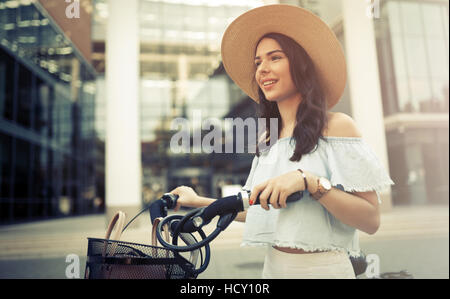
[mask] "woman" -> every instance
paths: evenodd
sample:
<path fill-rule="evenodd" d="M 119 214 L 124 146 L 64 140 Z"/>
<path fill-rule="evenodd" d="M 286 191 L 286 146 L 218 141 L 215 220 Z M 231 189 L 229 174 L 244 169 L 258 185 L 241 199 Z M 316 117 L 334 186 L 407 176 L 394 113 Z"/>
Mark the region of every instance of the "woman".
<path fill-rule="evenodd" d="M 248 11 L 231 23 L 225 32 L 222 43 L 222 56 L 225 69 L 231 78 L 254 100 L 259 103 L 262 117 L 266 119 L 268 127 L 263 139 L 266 145 L 270 139 L 270 118 L 278 118 L 278 136 L 273 137 L 277 142 L 265 150 L 257 151 L 244 189 L 251 190 L 250 205 L 260 195 L 261 204 L 252 206 L 245 212 L 241 212 L 236 219 L 246 222 L 243 245 L 268 246 L 264 264 L 263 278 L 355 278 L 348 255 L 356 256 L 360 253 L 357 229 L 373 235 L 380 224 L 378 191 L 393 183 L 372 151 L 363 140 L 353 120 L 345 114 L 326 112 L 338 102 L 342 95 L 346 80 L 345 58 L 340 44 L 328 26 L 315 15 L 301 8 L 288 5 L 268 5 Z M 199 196 L 189 187 L 182 186 L 170 191 L 179 195 L 178 205 L 197 207 L 211 204 L 215 200 Z M 300 201 L 287 204 L 286 197 L 297 191 L 305 191 Z"/>

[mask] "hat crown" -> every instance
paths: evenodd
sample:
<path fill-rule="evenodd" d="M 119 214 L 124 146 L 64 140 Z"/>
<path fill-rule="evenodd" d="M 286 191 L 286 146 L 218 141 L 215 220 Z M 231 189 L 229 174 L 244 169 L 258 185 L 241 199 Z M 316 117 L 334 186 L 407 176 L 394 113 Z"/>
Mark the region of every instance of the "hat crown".
<path fill-rule="evenodd" d="M 313 13 L 301 7 L 284 4 L 276 4 L 263 6 L 249 10 L 238 17 L 227 27 L 223 36 L 221 50 L 224 68 L 232 80 L 248 95 L 255 101 L 259 103 L 258 86 L 254 79 L 255 70 L 254 57 L 257 44 L 261 37 L 269 33 L 278 33 L 288 36 L 304 48 L 313 62 L 327 101 L 328 108 L 332 107 L 338 102 L 342 95 L 346 84 L 346 69 L 345 56 L 341 45 L 336 36 L 326 23 Z"/>

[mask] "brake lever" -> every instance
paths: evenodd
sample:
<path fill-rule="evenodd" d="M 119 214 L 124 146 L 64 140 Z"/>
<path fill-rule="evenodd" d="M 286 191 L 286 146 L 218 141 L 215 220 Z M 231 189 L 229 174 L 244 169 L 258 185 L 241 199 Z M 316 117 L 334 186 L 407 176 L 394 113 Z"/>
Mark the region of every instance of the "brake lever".
<path fill-rule="evenodd" d="M 175 208 L 177 203 L 178 195 L 169 193 L 165 193 L 160 199 L 154 202 L 150 205 L 150 211 L 151 223 L 154 223 L 155 218 L 163 217 L 163 218 L 167 216 L 168 212 L 169 209 L 173 209 Z"/>
<path fill-rule="evenodd" d="M 199 230 L 202 227 L 210 223 L 210 219 L 209 221 L 204 221 L 202 215 L 205 208 L 206 207 L 201 207 L 203 208 L 198 208 L 192 211 L 185 215 L 184 214 L 185 221 L 181 222 L 178 220 L 173 221 L 170 225 L 171 231 L 172 233 L 176 231 L 178 226 L 182 224 L 182 229 L 181 226 L 179 232 L 188 233 L 192 233 Z"/>

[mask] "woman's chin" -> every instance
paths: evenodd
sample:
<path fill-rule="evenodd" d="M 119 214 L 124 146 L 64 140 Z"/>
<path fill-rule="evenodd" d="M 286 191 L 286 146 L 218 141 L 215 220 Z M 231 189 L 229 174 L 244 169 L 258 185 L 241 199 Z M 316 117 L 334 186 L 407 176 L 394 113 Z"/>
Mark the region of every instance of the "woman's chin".
<path fill-rule="evenodd" d="M 277 98 L 273 96 L 269 95 L 265 95 L 266 100 L 272 102 L 277 102 Z"/>

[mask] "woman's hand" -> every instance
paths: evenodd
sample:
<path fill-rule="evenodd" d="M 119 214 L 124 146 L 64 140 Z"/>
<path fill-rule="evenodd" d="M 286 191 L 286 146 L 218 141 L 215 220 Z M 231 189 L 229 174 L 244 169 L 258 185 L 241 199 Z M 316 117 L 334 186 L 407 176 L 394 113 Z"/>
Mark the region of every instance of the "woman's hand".
<path fill-rule="evenodd" d="M 259 198 L 261 207 L 266 210 L 270 210 L 268 204 L 270 204 L 276 209 L 282 208 L 286 208 L 286 200 L 288 196 L 295 192 L 299 191 L 303 191 L 305 188 L 303 177 L 299 171 L 295 170 L 284 174 L 274 178 L 268 180 L 254 187 L 251 193 L 250 202 L 252 204 L 256 201 L 257 195 L 260 194 Z"/>
<path fill-rule="evenodd" d="M 178 211 L 179 210 L 181 206 L 190 207 L 198 207 L 199 203 L 199 197 L 195 191 L 190 187 L 184 186 L 179 186 L 168 193 L 170 193 L 175 194 L 179 196 L 177 200 L 177 203 L 175 209 L 174 207 L 174 211 Z"/>

